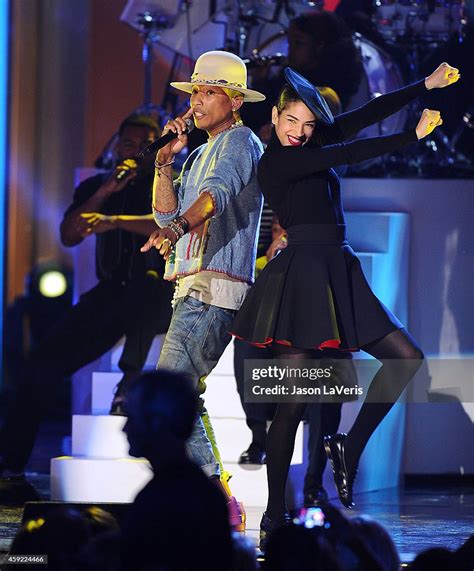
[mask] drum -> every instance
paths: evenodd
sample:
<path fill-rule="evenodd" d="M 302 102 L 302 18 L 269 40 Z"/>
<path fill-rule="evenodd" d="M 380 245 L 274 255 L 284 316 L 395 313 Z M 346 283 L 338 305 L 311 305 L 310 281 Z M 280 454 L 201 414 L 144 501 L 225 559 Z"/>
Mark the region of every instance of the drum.
<path fill-rule="evenodd" d="M 428 43 L 441 43 L 446 42 L 454 35 L 461 37 L 465 23 L 464 14 L 464 0 L 374 0 L 375 8 L 373 19 L 379 33 L 388 43 L 399 43 L 405 41 L 420 41 Z"/>
<path fill-rule="evenodd" d="M 384 94 L 402 87 L 405 83 L 399 67 L 390 55 L 381 48 L 368 40 L 360 34 L 354 34 L 354 41 L 360 53 L 363 69 L 363 75 L 357 92 L 349 101 L 345 111 L 361 106 L 372 98 Z M 257 48 L 252 51 L 252 56 L 256 59 L 260 58 L 264 61 L 273 62 L 277 64 L 272 67 L 270 73 L 274 74 L 278 73 L 288 53 L 288 41 L 286 31 L 282 30 L 269 38 Z M 407 116 L 406 110 L 402 110 L 377 124 L 362 131 L 361 136 L 373 136 L 389 134 L 399 131 L 404 127 Z"/>
<path fill-rule="evenodd" d="M 400 88 L 406 85 L 400 69 L 393 57 L 377 45 L 358 34 L 354 34 L 354 41 L 358 48 L 363 66 L 364 74 L 357 93 L 351 98 L 347 106 L 347 110 L 356 108 L 364 104 L 371 99 Z M 367 128 L 358 135 L 361 136 L 375 136 L 391 134 L 400 131 L 404 128 L 408 114 L 407 108 L 402 110 L 380 122 Z"/>

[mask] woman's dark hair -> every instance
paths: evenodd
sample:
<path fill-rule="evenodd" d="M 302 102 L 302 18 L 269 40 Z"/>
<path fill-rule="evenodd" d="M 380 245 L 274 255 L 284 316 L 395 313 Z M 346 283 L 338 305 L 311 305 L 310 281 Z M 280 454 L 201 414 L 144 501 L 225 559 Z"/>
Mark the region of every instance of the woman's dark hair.
<path fill-rule="evenodd" d="M 279 115 L 289 104 L 301 101 L 302 100 L 292 87 L 287 84 L 280 90 L 276 104 Z M 339 115 L 342 111 L 340 100 L 336 92 L 332 88 L 324 86 L 318 86 L 317 88 L 322 96 L 325 100 L 334 116 Z"/>
<path fill-rule="evenodd" d="M 279 93 L 276 104 L 279 115 L 289 104 L 297 102 L 302 101 L 302 100 L 293 88 L 287 84 L 285 84 Z"/>

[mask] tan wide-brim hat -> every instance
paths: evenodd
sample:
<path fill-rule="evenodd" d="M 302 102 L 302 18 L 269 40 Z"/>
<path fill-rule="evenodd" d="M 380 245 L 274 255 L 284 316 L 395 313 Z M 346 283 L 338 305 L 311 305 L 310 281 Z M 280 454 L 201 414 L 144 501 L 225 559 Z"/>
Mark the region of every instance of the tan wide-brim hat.
<path fill-rule="evenodd" d="M 247 89 L 247 69 L 243 60 L 239 57 L 231 53 L 222 51 L 211 51 L 203 54 L 197 59 L 194 70 L 190 82 L 173 82 L 169 85 L 184 92 L 191 93 L 194 85 L 206 85 L 232 89 L 238 91 L 243 94 L 245 102 L 257 102 L 265 100 L 265 95 L 255 90 Z"/>

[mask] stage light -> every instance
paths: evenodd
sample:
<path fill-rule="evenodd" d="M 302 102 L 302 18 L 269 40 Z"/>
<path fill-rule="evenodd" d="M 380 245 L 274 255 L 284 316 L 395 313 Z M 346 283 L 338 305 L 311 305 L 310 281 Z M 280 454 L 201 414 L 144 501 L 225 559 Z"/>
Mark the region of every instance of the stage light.
<path fill-rule="evenodd" d="M 6 309 L 5 315 L 4 360 L 4 372 L 7 379 L 16 379 L 21 375 L 24 365 L 29 354 L 49 333 L 54 325 L 59 321 L 72 305 L 73 276 L 71 268 L 61 262 L 49 261 L 37 263 L 27 277 L 26 290 L 23 295 L 17 297 Z"/>
<path fill-rule="evenodd" d="M 60 297 L 66 292 L 68 285 L 66 276 L 62 272 L 53 270 L 54 271 L 48 271 L 40 276 L 38 286 L 39 291 L 44 297 L 53 298 Z"/>
<path fill-rule="evenodd" d="M 72 304 L 73 275 L 71 269 L 64 263 L 57 261 L 41 261 L 35 265 L 29 276 L 26 297 L 29 315 L 31 340 L 34 347 L 49 331 L 52 326 L 59 320 Z"/>

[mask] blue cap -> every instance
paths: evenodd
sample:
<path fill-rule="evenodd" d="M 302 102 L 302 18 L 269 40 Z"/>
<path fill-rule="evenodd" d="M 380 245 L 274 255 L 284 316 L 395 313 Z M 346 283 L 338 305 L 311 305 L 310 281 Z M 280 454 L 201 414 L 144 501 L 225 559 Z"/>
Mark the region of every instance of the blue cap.
<path fill-rule="evenodd" d="M 290 67 L 286 67 L 284 70 L 284 76 L 287 83 L 297 94 L 306 105 L 315 115 L 318 120 L 327 125 L 330 125 L 334 123 L 334 117 L 327 103 L 320 93 L 318 89 L 305 78 Z"/>

